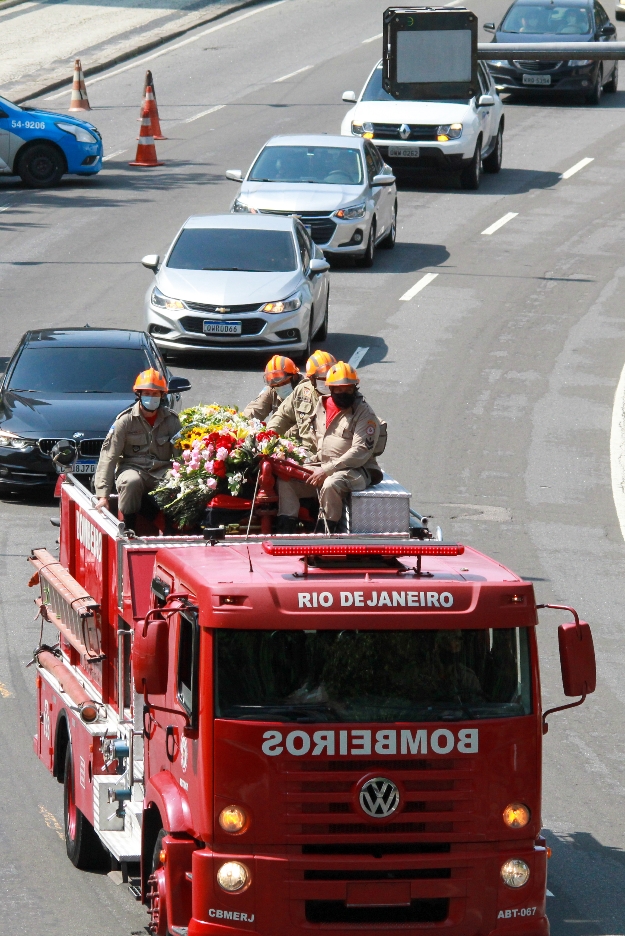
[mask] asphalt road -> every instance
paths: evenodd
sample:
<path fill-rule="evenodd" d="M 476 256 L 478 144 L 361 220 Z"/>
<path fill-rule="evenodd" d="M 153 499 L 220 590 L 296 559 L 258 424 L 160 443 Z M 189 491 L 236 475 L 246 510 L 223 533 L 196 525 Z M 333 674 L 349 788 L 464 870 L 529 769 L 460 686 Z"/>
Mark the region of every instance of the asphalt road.
<path fill-rule="evenodd" d="M 395 251 L 379 253 L 373 270 L 333 269 L 328 350 L 348 358 L 358 346 L 368 349 L 360 367 L 364 395 L 390 424 L 384 466 L 413 492 L 413 503 L 441 523 L 447 538 L 472 543 L 534 582 L 539 600 L 573 604 L 593 625 L 599 672 L 598 692 L 583 707 L 552 716 L 544 756 L 544 824 L 552 849 L 549 910 L 554 936 L 625 934 L 625 824 L 623 770 L 625 683 L 623 570 L 625 551 L 610 488 L 609 434 L 614 393 L 625 358 L 625 320 L 622 305 L 625 228 L 625 91 L 605 97 L 599 108 L 526 100 L 507 103 L 503 171 L 485 178 L 480 192 L 462 192 L 451 179 L 414 179 L 400 188 L 398 242 Z M 380 31 L 382 0 L 285 0 L 221 27 L 149 60 L 98 78 L 88 87 L 95 120 L 113 157 L 96 180 L 67 179 L 57 191 L 27 192 L 12 180 L 0 179 L 0 354 L 8 355 L 26 327 L 83 324 L 142 327 L 142 303 L 152 275 L 137 263 L 144 254 L 164 251 L 182 221 L 191 213 L 226 211 L 237 187 L 223 179 L 226 168 L 245 167 L 270 133 L 338 130 L 345 109 L 340 92 L 359 88 L 379 54 L 379 42 L 363 42 Z M 117 936 L 142 931 L 147 917 L 126 890 L 105 876 L 87 875 L 70 866 L 58 827 L 62 821 L 62 789 L 35 758 L 30 740 L 36 729 L 33 672 L 24 668 L 38 637 L 25 557 L 32 546 L 54 546 L 53 502 L 0 500 L 0 909 L 0 935 Z M 261 361 L 213 358 L 178 360 L 172 368 L 193 380 L 189 402 L 218 400 L 245 404 L 261 386 Z M 126 167 L 134 151 L 143 74 L 148 64 L 153 69 L 166 141 L 157 145 L 164 168 L 142 171 Z M 563 702 L 557 653 L 557 612 L 542 612 L 540 634 L 545 704 Z M 505 0 L 481 0 L 472 5 L 482 22 L 498 18 Z M 427 272 L 439 274 L 414 300 L 398 299 Z M 480 233 L 509 211 L 518 215 L 491 236 Z M 594 161 L 567 180 L 560 175 L 586 157 Z M 44 104 L 64 110 L 66 94 Z"/>

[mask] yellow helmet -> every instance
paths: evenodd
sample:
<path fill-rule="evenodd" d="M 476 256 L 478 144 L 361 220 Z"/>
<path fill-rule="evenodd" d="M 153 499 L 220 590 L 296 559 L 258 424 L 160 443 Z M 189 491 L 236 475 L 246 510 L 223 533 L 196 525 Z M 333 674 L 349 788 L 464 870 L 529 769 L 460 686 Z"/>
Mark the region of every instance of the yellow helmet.
<path fill-rule="evenodd" d="M 348 363 L 340 361 L 332 366 L 329 370 L 326 377 L 326 384 L 330 387 L 348 385 L 353 385 L 358 386 L 359 380 L 356 370 Z"/>
<path fill-rule="evenodd" d="M 161 392 L 167 392 L 168 387 L 166 379 L 157 371 L 153 368 L 149 368 L 138 375 L 133 387 L 133 391 L 140 392 L 143 390 L 157 390 Z"/>
<path fill-rule="evenodd" d="M 334 356 L 327 351 L 317 350 L 309 358 L 306 364 L 306 376 L 309 378 L 325 378 L 331 366 L 337 363 Z"/>
<path fill-rule="evenodd" d="M 274 355 L 265 367 L 264 378 L 266 384 L 271 387 L 279 385 L 286 382 L 289 378 L 299 373 L 297 366 L 290 358 L 279 355 Z"/>

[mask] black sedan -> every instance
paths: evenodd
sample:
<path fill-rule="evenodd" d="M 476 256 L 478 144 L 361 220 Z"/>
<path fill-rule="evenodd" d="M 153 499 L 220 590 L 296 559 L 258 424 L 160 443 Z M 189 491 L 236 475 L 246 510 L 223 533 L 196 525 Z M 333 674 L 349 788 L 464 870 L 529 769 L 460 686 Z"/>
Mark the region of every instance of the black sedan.
<path fill-rule="evenodd" d="M 508 10 L 498 28 L 494 23 L 485 23 L 483 28 L 496 34 L 492 42 L 517 43 L 614 41 L 617 29 L 598 0 L 516 0 Z M 500 60 L 496 58 L 496 48 L 493 48 L 493 59 L 488 64 L 498 91 L 574 92 L 588 103 L 598 105 L 603 92 L 616 92 L 618 84 L 618 62 L 607 60 L 603 62 L 573 59 L 566 61 L 552 62 L 513 60 Z"/>
<path fill-rule="evenodd" d="M 8 363 L 0 383 L 0 489 L 21 490 L 55 484 L 57 472 L 49 452 L 60 438 L 75 440 L 78 456 L 73 472 L 88 475 L 94 473 L 103 440 L 117 415 L 134 402 L 133 383 L 141 371 L 152 367 L 169 376 L 170 404 L 174 409 L 180 409 L 180 393 L 191 386 L 185 378 L 171 377 L 156 346 L 145 332 L 84 327 L 26 332 Z"/>

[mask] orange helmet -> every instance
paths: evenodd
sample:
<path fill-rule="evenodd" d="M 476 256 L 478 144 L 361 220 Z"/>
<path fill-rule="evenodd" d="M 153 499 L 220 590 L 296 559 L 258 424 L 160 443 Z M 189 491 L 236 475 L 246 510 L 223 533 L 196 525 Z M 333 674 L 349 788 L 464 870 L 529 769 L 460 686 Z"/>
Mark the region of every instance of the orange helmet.
<path fill-rule="evenodd" d="M 317 350 L 311 356 L 308 360 L 306 366 L 306 374 L 308 378 L 325 378 L 331 366 L 337 363 L 334 356 L 327 351 Z"/>
<path fill-rule="evenodd" d="M 290 358 L 278 355 L 274 355 L 265 367 L 264 378 L 266 384 L 271 387 L 279 385 L 286 382 L 292 376 L 299 374 L 299 371 L 296 365 Z"/>
<path fill-rule="evenodd" d="M 133 391 L 140 392 L 146 390 L 155 390 L 166 393 L 168 389 L 167 381 L 160 373 L 153 368 L 149 368 L 139 374 L 133 387 Z"/>
<path fill-rule="evenodd" d="M 326 378 L 326 384 L 330 387 L 336 386 L 351 385 L 359 385 L 359 379 L 356 370 L 348 363 L 340 361 L 332 366 L 328 372 Z"/>

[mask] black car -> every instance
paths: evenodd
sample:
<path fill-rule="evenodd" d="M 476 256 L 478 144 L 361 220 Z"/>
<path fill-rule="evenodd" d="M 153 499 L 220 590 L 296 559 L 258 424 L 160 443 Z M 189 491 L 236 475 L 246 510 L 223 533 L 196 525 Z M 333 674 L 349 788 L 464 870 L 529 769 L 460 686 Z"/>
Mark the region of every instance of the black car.
<path fill-rule="evenodd" d="M 495 34 L 493 42 L 516 43 L 614 41 L 617 29 L 598 0 L 516 0 L 508 10 L 498 28 L 494 23 L 484 23 L 484 29 Z M 514 92 L 523 90 L 573 92 L 583 97 L 588 104 L 599 104 L 603 91 L 616 92 L 618 84 L 618 61 L 573 60 L 556 62 L 501 60 L 495 59 L 497 49 L 493 49 L 493 59 L 488 64 L 498 91 Z"/>
<path fill-rule="evenodd" d="M 133 383 L 140 372 L 152 367 L 167 375 L 170 388 L 170 406 L 180 409 L 180 393 L 191 387 L 187 379 L 171 376 L 158 350 L 148 335 L 139 331 L 83 327 L 30 331 L 23 336 L 8 363 L 0 383 L 0 489 L 20 490 L 54 484 L 58 474 L 49 452 L 60 438 L 75 440 L 78 456 L 73 472 L 89 475 L 94 473 L 103 440 L 117 415 L 134 402 Z"/>

